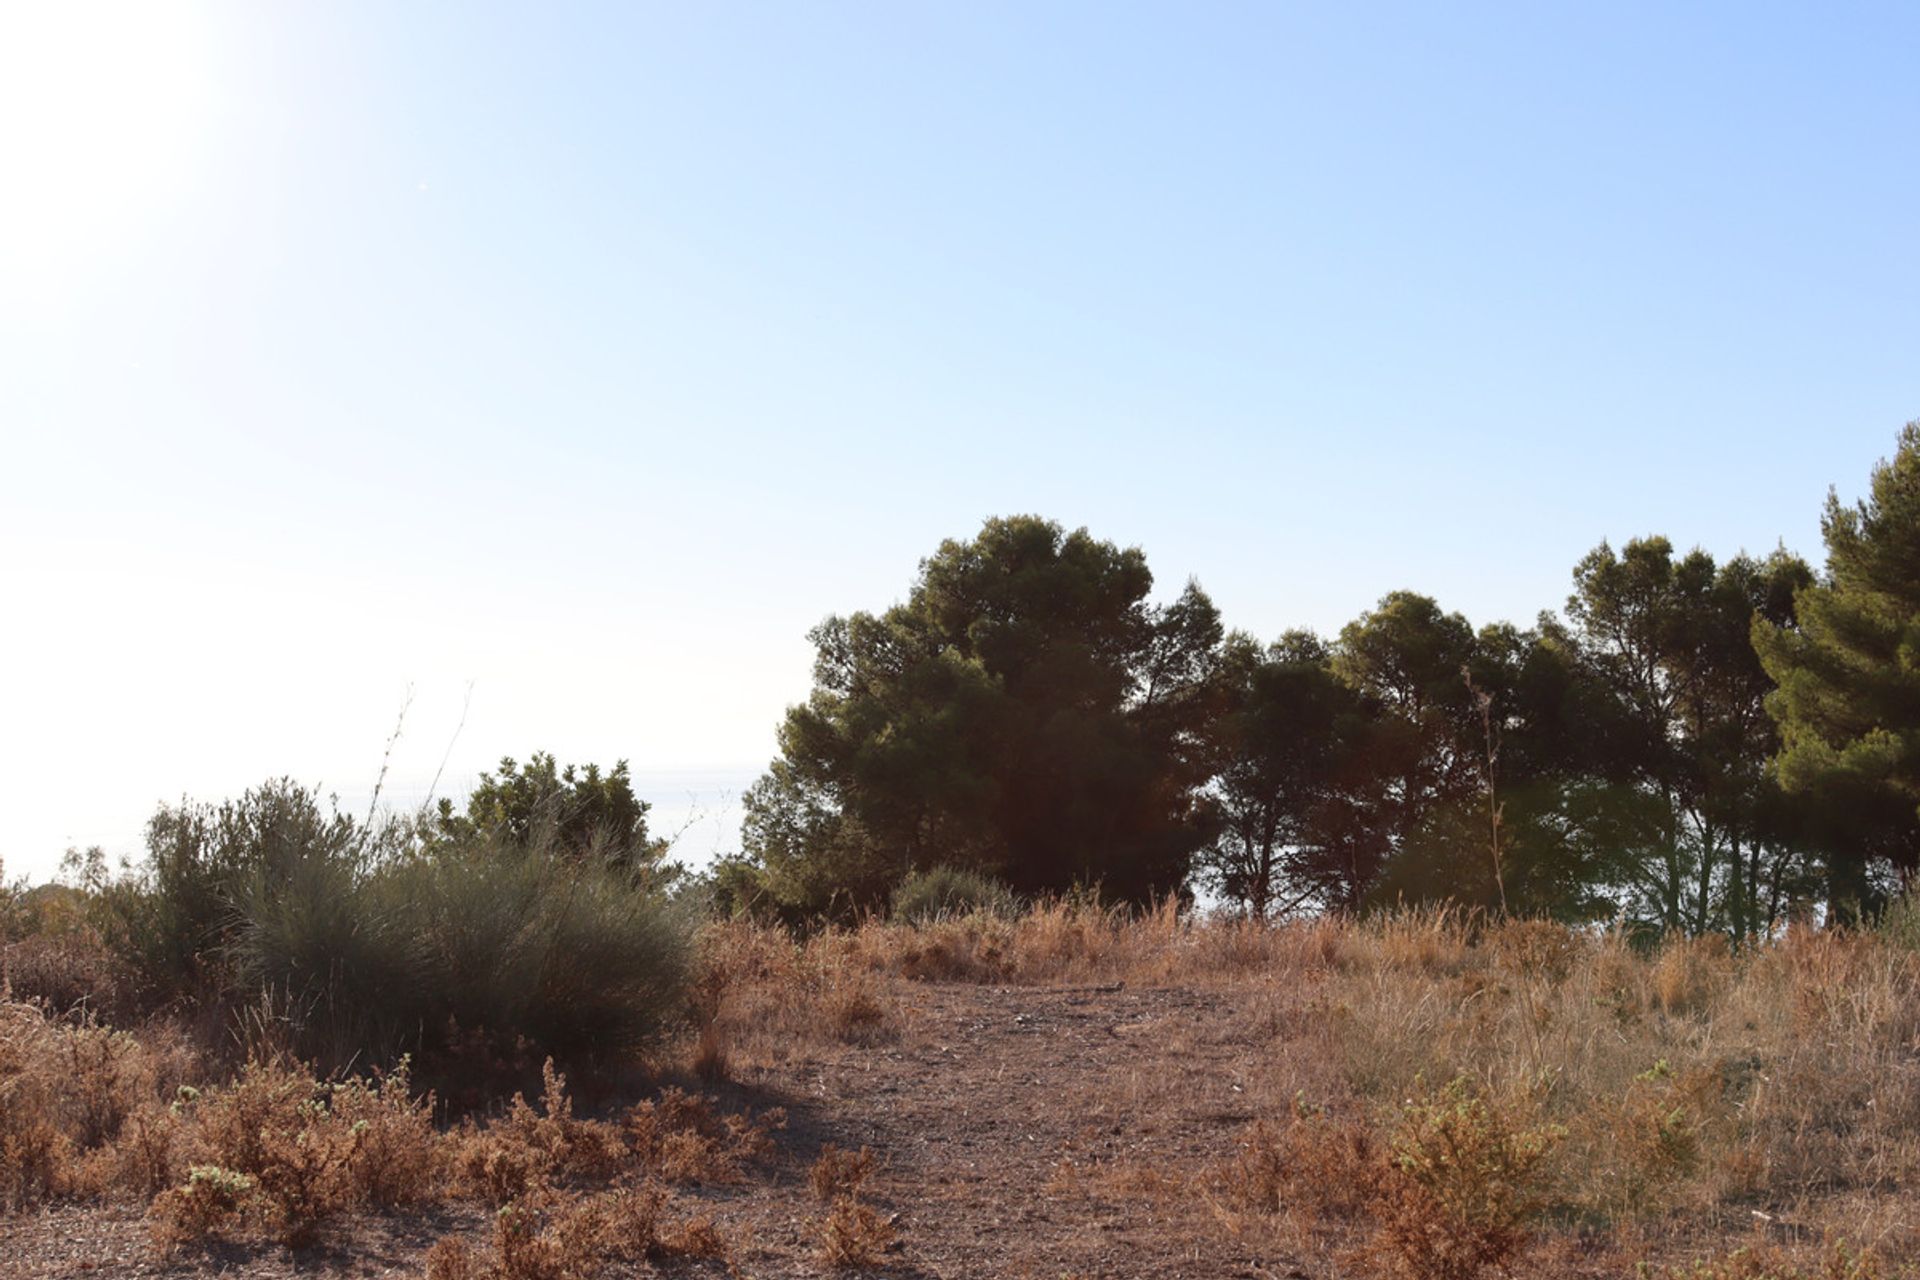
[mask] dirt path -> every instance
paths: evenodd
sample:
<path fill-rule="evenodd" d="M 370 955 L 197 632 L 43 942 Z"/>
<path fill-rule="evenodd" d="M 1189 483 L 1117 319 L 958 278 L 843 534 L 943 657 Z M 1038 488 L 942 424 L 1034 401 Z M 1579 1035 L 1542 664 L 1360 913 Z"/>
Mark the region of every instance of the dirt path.
<path fill-rule="evenodd" d="M 885 1163 L 875 1189 L 900 1214 L 907 1233 L 901 1273 L 942 1277 L 1156 1277 L 1289 1276 L 1225 1229 L 1211 1208 L 1208 1184 L 1239 1128 L 1253 1118 L 1247 1091 L 1260 1063 L 1253 1035 L 1229 998 L 1184 990 L 927 986 L 908 990 L 908 1027 L 900 1044 L 852 1052 L 814 1063 L 786 1084 L 796 1105 L 793 1135 L 799 1152 L 822 1141 L 873 1147 Z M 785 1260 L 770 1253 L 757 1260 L 777 1269 Z"/>

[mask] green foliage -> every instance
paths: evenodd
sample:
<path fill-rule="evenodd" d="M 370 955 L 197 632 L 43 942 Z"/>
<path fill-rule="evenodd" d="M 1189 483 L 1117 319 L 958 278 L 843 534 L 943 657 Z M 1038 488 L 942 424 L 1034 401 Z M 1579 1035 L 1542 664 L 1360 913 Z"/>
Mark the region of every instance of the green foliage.
<path fill-rule="evenodd" d="M 894 889 L 892 897 L 893 918 L 918 923 L 979 913 L 1010 917 L 1017 909 L 1018 901 L 1006 886 L 985 875 L 957 868 L 941 866 L 911 873 Z"/>
<path fill-rule="evenodd" d="M 1807 798 L 1818 820 L 1823 841 L 1842 855 L 1831 901 L 1841 913 L 1872 902 L 1871 866 L 1880 860 L 1909 873 L 1920 866 L 1920 421 L 1904 428 L 1894 457 L 1875 466 L 1867 499 L 1848 507 L 1830 494 L 1823 522 L 1828 561 L 1822 580 L 1803 586 L 1796 599 L 1797 629 L 1757 618 L 1751 637 L 1767 672 L 1779 686 L 1766 705 L 1779 725 L 1782 741 L 1776 768 L 1787 791 Z"/>
<path fill-rule="evenodd" d="M 1876 923 L 1877 931 L 1897 945 L 1911 951 L 1920 952 L 1920 891 L 1910 887 L 1889 904 Z"/>
<path fill-rule="evenodd" d="M 277 781 L 226 805 L 163 808 L 150 826 L 150 861 L 138 874 L 98 885 L 99 910 L 131 966 L 155 974 L 161 999 L 189 997 L 235 1020 L 238 1035 L 336 1069 L 382 1063 L 416 1051 L 424 1074 L 451 1068 L 451 1058 L 484 1045 L 520 1046 L 566 1060 L 628 1052 L 650 1042 L 679 1014 L 690 959 L 692 915 L 613 860 L 581 857 L 553 826 L 537 825 L 523 838 L 506 823 L 445 830 L 421 846 L 405 823 L 360 824 L 292 783 Z"/>
<path fill-rule="evenodd" d="M 1480 629 L 1416 592 L 1392 592 L 1328 643 L 1298 632 L 1265 649 L 1243 635 L 1222 642 L 1217 614 L 1195 587 L 1165 609 L 1147 607 L 1144 557 L 1033 518 L 990 521 L 972 543 L 943 543 L 904 602 L 883 614 L 832 618 L 817 629 L 814 692 L 781 726 L 781 754 L 747 795 L 743 836 L 754 889 L 793 911 L 849 915 L 881 905 L 902 875 L 941 864 L 997 876 L 1023 894 L 1094 882 L 1124 901 L 1181 891 L 1187 876 L 1256 915 L 1440 900 L 1579 921 L 1627 915 L 1648 929 L 1764 935 L 1808 892 L 1818 839 L 1802 804 L 1780 789 L 1766 766 L 1778 743 L 1763 705 L 1773 686 L 1749 639 L 1755 618 L 1788 629 L 1809 569 L 1787 553 L 1724 562 L 1653 537 L 1595 550 L 1576 567 L 1567 620 Z"/>
<path fill-rule="evenodd" d="M 1265 650 L 1243 634 L 1229 637 L 1219 676 L 1220 708 L 1212 726 L 1218 772 L 1213 791 L 1220 818 L 1218 833 L 1199 858 L 1200 879 L 1209 888 L 1261 920 L 1302 906 L 1348 908 L 1358 905 L 1389 850 L 1386 835 L 1372 819 L 1379 803 L 1374 746 L 1380 733 L 1378 714 L 1361 693 L 1334 674 L 1329 649 L 1310 633 L 1292 633 Z"/>
<path fill-rule="evenodd" d="M 462 814 L 455 814 L 451 800 L 440 800 L 433 825 L 438 838 L 457 843 L 482 835 L 499 836 L 522 845 L 541 842 L 562 853 L 603 861 L 637 876 L 658 872 L 669 842 L 650 837 L 647 825 L 648 804 L 633 794 L 629 766 L 623 759 L 605 774 L 595 764 L 558 766 L 552 753 L 535 752 L 523 768 L 512 757 L 502 758 L 497 774 L 483 773 Z"/>
<path fill-rule="evenodd" d="M 684 882 L 649 829 L 628 769 L 504 759 L 457 811 L 450 800 L 416 822 L 358 823 L 283 780 L 218 807 L 183 804 L 154 816 L 141 873 L 117 878 L 87 862 L 78 902 L 0 889 L 0 929 L 10 938 L 79 917 L 148 982 L 147 1003 L 218 1002 L 261 991 L 319 1044 L 433 1049 L 430 1023 L 532 1028 L 553 999 L 578 1015 L 539 1032 L 587 1050 L 646 1038 L 619 1009 L 654 1009 L 650 975 L 673 970 L 669 893 L 683 906 L 791 922 L 886 909 L 912 915 L 986 900 L 985 882 L 1028 897 L 1093 885 L 1108 899 L 1137 904 L 1207 888 L 1258 916 L 1436 901 L 1575 921 L 1623 917 L 1635 929 L 1764 937 L 1821 888 L 1835 917 L 1879 902 L 1920 860 L 1920 429 L 1914 423 L 1857 507 L 1828 503 L 1826 577 L 1785 552 L 1721 561 L 1654 536 L 1596 548 L 1577 564 L 1565 618 L 1479 629 L 1417 592 L 1392 592 L 1327 643 L 1301 632 L 1268 646 L 1223 633 L 1217 611 L 1196 584 L 1157 607 L 1144 554 L 1032 516 L 995 519 L 923 560 L 905 601 L 882 612 L 830 617 L 813 631 L 813 689 L 779 726 L 779 754 L 744 797 L 743 852 Z M 598 1011 L 591 983 L 608 974 L 611 1005 Z"/>
<path fill-rule="evenodd" d="M 408 860 L 373 882 L 376 905 L 407 921 L 421 939 L 418 978 L 409 1025 L 424 1028 L 423 1069 L 437 1066 L 440 1053 L 459 1046 L 441 1038 L 450 1026 L 487 1034 L 507 1044 L 520 1037 L 564 1062 L 629 1052 L 649 1044 L 681 1014 L 691 955 L 692 910 L 634 882 L 617 868 L 581 861 L 538 841 L 526 845 L 497 834 Z"/>
<path fill-rule="evenodd" d="M 4 872 L 4 862 L 0 860 L 0 943 L 14 941 L 30 932 L 24 900 L 27 890 L 24 881 L 7 882 Z"/>
<path fill-rule="evenodd" d="M 1403 846 L 1434 807 L 1473 795 L 1477 774 L 1470 745 L 1479 734 L 1474 705 L 1462 675 L 1476 657 L 1475 633 L 1461 614 L 1444 614 L 1432 598 L 1401 590 L 1387 595 L 1376 608 L 1343 628 L 1331 658 L 1334 672 L 1378 709 L 1380 733 L 1371 748 L 1376 770 L 1390 783 L 1384 803 L 1387 830 L 1397 846 Z"/>
<path fill-rule="evenodd" d="M 136 874 L 112 878 L 101 861 L 89 864 L 86 872 L 106 936 L 150 987 L 146 997 L 153 1003 L 212 1000 L 245 981 L 235 965 L 235 948 L 258 920 L 247 911 L 309 910 L 332 918 L 336 938 L 354 934 L 359 928 L 341 894 L 377 863 L 406 847 L 405 824 L 385 823 L 367 828 L 289 779 L 278 778 L 217 806 L 184 801 L 177 807 L 162 806 L 147 825 L 147 858 Z"/>
<path fill-rule="evenodd" d="M 1078 883 L 1099 883 L 1117 899 L 1140 902 L 1180 890 L 1207 829 L 1197 791 L 1207 775 L 1199 737 L 1220 639 L 1218 613 L 1195 585 L 1165 608 L 1145 602 L 1152 580 L 1143 555 L 1030 516 L 990 520 L 972 542 L 947 541 L 925 562 L 906 602 L 881 613 L 830 618 L 810 635 L 817 652 L 812 696 L 789 711 L 779 733 L 781 755 L 746 797 L 744 840 L 780 899 L 809 909 L 846 911 L 879 906 L 904 872 L 943 864 L 994 874 L 1022 893 L 1058 892 Z"/>
<path fill-rule="evenodd" d="M 1778 742 L 1764 708 L 1773 685 L 1750 640 L 1755 626 L 1784 635 L 1795 627 L 1794 600 L 1812 576 L 1803 561 L 1780 551 L 1762 561 L 1741 555 L 1719 565 L 1702 550 L 1677 557 L 1666 538 L 1630 541 L 1618 555 L 1603 543 L 1575 569 L 1576 592 L 1568 606 L 1581 663 L 1612 705 L 1596 723 L 1603 735 L 1591 772 L 1644 802 L 1615 804 L 1611 818 L 1640 813 L 1641 828 L 1617 826 L 1616 885 L 1635 917 L 1652 928 L 1702 932 L 1722 926 L 1737 939 L 1773 927 L 1799 890 L 1806 849 L 1805 832 L 1766 768 Z"/>

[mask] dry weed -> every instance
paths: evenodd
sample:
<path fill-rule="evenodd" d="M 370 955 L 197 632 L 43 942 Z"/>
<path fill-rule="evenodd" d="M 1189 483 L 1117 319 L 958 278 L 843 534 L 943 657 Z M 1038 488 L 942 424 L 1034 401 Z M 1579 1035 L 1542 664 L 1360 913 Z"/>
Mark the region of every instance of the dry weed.
<path fill-rule="evenodd" d="M 1813 1259 L 1796 1259 L 1774 1247 L 1746 1247 L 1712 1258 L 1698 1260 L 1684 1267 L 1662 1269 L 1659 1280 L 1910 1280 L 1919 1274 L 1912 1265 L 1897 1266 L 1884 1262 L 1873 1249 L 1856 1250 L 1839 1241 Z"/>
<path fill-rule="evenodd" d="M 157 1105 L 165 1084 L 190 1069 L 188 1056 L 177 1039 L 162 1035 L 145 1040 L 102 1025 L 85 1007 L 55 1015 L 44 1005 L 8 999 L 0 985 L 0 1209 L 19 1209 L 61 1193 L 94 1194 L 118 1187 L 114 1145 L 121 1140 L 130 1118 Z M 134 1138 L 144 1142 L 150 1133 L 145 1126 Z"/>
<path fill-rule="evenodd" d="M 1241 1137 L 1238 1153 L 1223 1176 L 1223 1189 L 1239 1207 L 1264 1214 L 1305 1214 L 1310 1221 L 1334 1220 L 1349 1222 L 1360 1220 L 1377 1197 L 1384 1153 L 1368 1125 L 1338 1120 L 1297 1100 L 1294 1114 L 1279 1126 L 1260 1120 Z"/>
<path fill-rule="evenodd" d="M 497 1209 L 487 1250 L 482 1251 L 455 1237 L 442 1238 L 429 1251 L 425 1266 L 430 1280 L 595 1280 L 617 1264 L 656 1261 L 679 1257 L 724 1259 L 730 1255 L 727 1242 L 708 1214 L 671 1224 L 665 1218 L 671 1195 L 656 1183 L 625 1184 L 590 1194 L 545 1187 L 535 1189 Z"/>
<path fill-rule="evenodd" d="M 823 1263 L 836 1268 L 855 1269 L 877 1266 L 897 1241 L 897 1215 L 886 1215 L 851 1194 L 844 1194 L 834 1198 L 829 1212 L 819 1225 L 818 1256 Z"/>
<path fill-rule="evenodd" d="M 257 1189 L 255 1180 L 244 1173 L 211 1165 L 193 1166 L 185 1185 L 164 1191 L 153 1200 L 148 1213 L 149 1228 L 156 1249 L 164 1254 L 186 1245 L 221 1238 L 239 1229 L 254 1200 Z"/>
<path fill-rule="evenodd" d="M 1542 1206 L 1532 1181 L 1537 1168 L 1562 1135 L 1557 1129 L 1527 1129 L 1471 1091 L 1464 1080 L 1456 1079 L 1445 1088 L 1404 1102 L 1391 1138 L 1386 1174 L 1379 1179 L 1372 1209 L 1378 1224 L 1370 1252 L 1407 1280 L 1474 1280 L 1491 1270 L 1504 1269 L 1530 1239 L 1532 1223 Z"/>
<path fill-rule="evenodd" d="M 857 1152 L 843 1150 L 828 1142 L 823 1147 L 809 1171 L 809 1186 L 817 1199 L 828 1204 L 841 1195 L 858 1195 L 875 1168 L 876 1158 L 871 1150 L 863 1145 Z"/>
<path fill-rule="evenodd" d="M 414 1098 L 408 1060 L 403 1058 L 393 1070 L 370 1079 L 357 1077 L 332 1086 L 331 1112 L 358 1135 L 349 1170 L 356 1202 L 387 1211 L 434 1200 L 442 1193 L 441 1178 L 445 1148 L 433 1121 L 433 1094 Z"/>

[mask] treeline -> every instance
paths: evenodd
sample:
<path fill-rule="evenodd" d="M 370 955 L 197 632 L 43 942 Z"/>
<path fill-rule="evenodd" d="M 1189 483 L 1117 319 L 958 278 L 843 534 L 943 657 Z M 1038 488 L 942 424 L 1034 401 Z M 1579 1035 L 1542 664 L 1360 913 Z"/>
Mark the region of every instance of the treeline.
<path fill-rule="evenodd" d="M 696 876 L 671 863 L 626 770 L 504 760 L 457 808 L 359 818 L 284 780 L 225 803 L 162 806 L 149 824 L 144 861 L 114 869 L 97 850 L 75 855 L 62 884 L 0 887 L 0 989 L 123 1025 L 164 1012 L 194 1021 L 248 1052 L 287 1050 L 332 1070 L 413 1054 L 421 1077 L 454 1098 L 536 1070 L 544 1052 L 575 1063 L 624 1060 L 685 1019 L 698 923 L 715 909 L 812 925 L 887 910 L 903 921 L 1053 898 L 1058 909 L 1216 898 L 1255 918 L 1438 902 L 1572 922 L 1619 919 L 1643 931 L 1765 936 L 1799 911 L 1842 922 L 1879 911 L 1920 862 L 1920 422 L 1854 507 L 1829 499 L 1821 570 L 1785 552 L 1720 560 L 1652 537 L 1595 549 L 1574 567 L 1567 607 L 1528 626 L 1474 625 L 1426 596 L 1399 591 L 1328 638 L 1294 631 L 1269 642 L 1230 630 L 1197 584 L 1158 605 L 1144 554 L 1034 517 L 997 519 L 925 560 L 906 600 L 882 613 L 830 618 L 817 629 L 813 692 L 780 724 L 778 757 L 745 797 L 743 852 Z"/>
<path fill-rule="evenodd" d="M 1798 910 L 1844 919 L 1876 910 L 1916 867 L 1920 835 L 1920 423 L 1914 423 L 1856 507 L 1830 497 L 1823 524 L 1828 560 L 1820 572 L 1786 551 L 1720 560 L 1654 536 L 1597 548 L 1576 564 L 1564 613 L 1478 627 L 1425 595 L 1397 591 L 1329 638 L 1298 630 L 1270 642 L 1229 630 L 1198 584 L 1155 606 L 1145 554 L 1036 517 L 991 519 L 971 541 L 947 541 L 925 561 L 905 601 L 883 612 L 831 617 L 814 630 L 814 690 L 779 726 L 779 755 L 746 796 L 742 854 L 713 873 L 723 903 L 793 916 L 846 916 L 882 906 L 905 876 L 945 867 L 992 877 L 1023 894 L 1091 892 L 1134 903 L 1205 890 L 1257 916 L 1439 900 L 1568 920 L 1621 919 L 1650 929 L 1763 935 Z"/>

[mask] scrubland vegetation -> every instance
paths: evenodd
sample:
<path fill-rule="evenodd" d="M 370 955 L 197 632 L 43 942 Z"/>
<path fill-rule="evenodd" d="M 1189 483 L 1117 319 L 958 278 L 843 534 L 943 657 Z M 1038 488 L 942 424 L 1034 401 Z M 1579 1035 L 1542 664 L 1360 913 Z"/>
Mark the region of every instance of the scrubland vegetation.
<path fill-rule="evenodd" d="M 920 1240 L 894 1180 L 900 1151 L 864 1148 L 849 1135 L 788 1133 L 783 1105 L 811 1104 L 802 1082 L 820 1062 L 893 1058 L 923 1039 L 920 993 L 1087 993 L 1159 991 L 1223 1000 L 1219 1019 L 1246 1069 L 1231 1113 L 1195 1127 L 1169 1122 L 1182 1092 L 1200 1097 L 1217 1067 L 1177 1015 L 1107 1036 L 1142 1035 L 1162 1077 L 1105 1097 L 1097 1046 L 1046 1105 L 1123 1116 L 1129 1155 L 1091 1160 L 1071 1141 L 1053 1153 L 1050 1180 L 1022 1196 L 1112 1195 L 1207 1255 L 1328 1276 L 1655 1276 L 1678 1279 L 1902 1276 L 1920 1248 L 1911 1188 L 1920 1171 L 1920 949 L 1905 915 L 1874 931 L 1797 930 L 1736 952 L 1719 936 L 1637 946 L 1627 934 L 1437 910 L 1279 924 L 1111 909 L 1083 899 L 797 933 L 744 919 L 704 921 L 684 938 L 686 980 L 641 1057 L 582 1058 L 587 1106 L 551 1061 L 538 1084 L 501 1102 L 457 1106 L 424 1087 L 408 1063 L 318 1073 L 283 1044 L 210 1039 L 196 1019 L 157 1012 L 125 1030 L 17 984 L 0 1012 L 0 1199 L 21 1224 L 50 1204 L 138 1206 L 153 1255 L 189 1271 L 214 1255 L 238 1266 L 282 1248 L 351 1256 L 354 1220 L 424 1214 L 442 1233 L 410 1262 L 424 1276 L 569 1277 L 731 1259 L 745 1274 L 878 1266 L 911 1271 Z M 8 969 L 68 992 L 116 963 L 85 931 L 9 943 Z M 755 1253 L 760 1211 L 729 1215 L 744 1193 L 777 1201 L 810 1237 L 803 1247 Z M 1158 1159 L 1152 1149 L 1175 1132 L 1204 1155 Z M 939 1096 L 950 1084 L 929 1070 L 913 1086 Z M 511 1088 L 517 1063 L 496 1061 L 495 1088 Z M 965 1273 L 1000 1274 L 986 1258 Z"/>
<path fill-rule="evenodd" d="M 626 770 L 506 760 L 460 806 L 360 818 L 283 779 L 224 803 L 161 806 L 137 865 L 76 851 L 61 882 L 0 891 L 0 1248 L 31 1275 L 123 1268 L 271 1272 L 278 1259 L 351 1270 L 375 1238 L 385 1267 L 441 1280 L 570 1280 L 657 1270 L 778 1276 L 881 1267 L 903 1274 L 1654 1277 L 1658 1280 L 1889 1280 L 1920 1275 L 1920 913 L 1909 885 L 1920 849 L 1920 423 L 1856 509 L 1829 503 L 1825 574 L 1783 554 L 1718 563 L 1651 538 L 1582 561 L 1566 619 L 1475 631 L 1425 598 L 1399 592 L 1330 642 L 1296 632 L 1267 647 L 1226 631 L 1199 587 L 1150 607 L 1144 556 L 1032 518 L 1000 520 L 929 558 L 905 604 L 821 625 L 813 695 L 783 721 L 779 756 L 747 798 L 742 853 L 696 875 L 670 862 Z"/>

